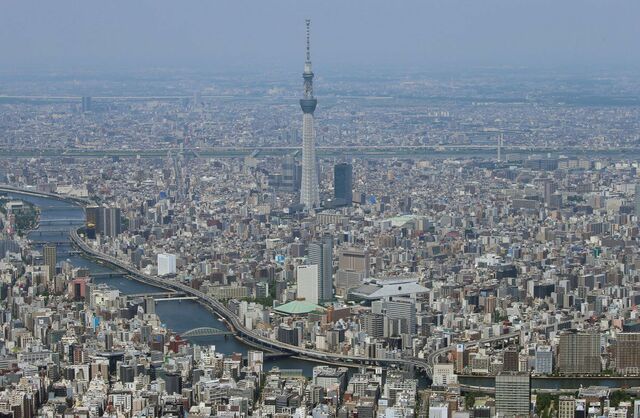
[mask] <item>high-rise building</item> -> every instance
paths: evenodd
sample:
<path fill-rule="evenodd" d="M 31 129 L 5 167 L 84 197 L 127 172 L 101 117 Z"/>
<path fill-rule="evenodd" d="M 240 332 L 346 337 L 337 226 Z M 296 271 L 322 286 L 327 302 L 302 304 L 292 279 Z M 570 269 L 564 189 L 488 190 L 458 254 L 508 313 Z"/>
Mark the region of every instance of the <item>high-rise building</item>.
<path fill-rule="evenodd" d="M 347 163 L 339 163 L 334 166 L 334 201 L 335 205 L 345 205 L 350 206 L 353 200 L 352 187 L 352 165 Z"/>
<path fill-rule="evenodd" d="M 297 279 L 297 295 L 299 298 L 303 298 L 307 301 L 314 304 L 318 304 L 319 300 L 320 289 L 319 270 L 318 265 L 312 264 L 314 265 L 301 265 L 296 267 Z"/>
<path fill-rule="evenodd" d="M 283 160 L 280 169 L 280 171 L 269 175 L 268 181 L 270 186 L 277 190 L 288 192 L 296 192 L 300 190 L 301 180 L 301 165 L 297 163 L 294 155 L 286 155 Z"/>
<path fill-rule="evenodd" d="M 384 316 L 381 314 L 367 313 L 361 316 L 362 330 L 366 332 L 369 337 L 380 338 L 384 336 Z"/>
<path fill-rule="evenodd" d="M 591 332 L 579 332 L 575 330 L 570 330 L 560 335 L 558 362 L 559 371 L 564 374 L 595 374 L 600 373 L 601 369 L 600 342 L 600 334 Z"/>
<path fill-rule="evenodd" d="M 530 376 L 524 373 L 510 372 L 502 372 L 495 377 L 495 388 L 496 412 L 499 417 L 529 417 L 530 407 Z"/>
<path fill-rule="evenodd" d="M 120 208 L 110 207 L 103 207 L 93 206 L 87 208 L 85 211 L 87 231 L 91 239 L 91 234 L 99 233 L 105 236 L 114 237 L 121 233 L 121 212 Z"/>
<path fill-rule="evenodd" d="M 52 244 L 47 244 L 43 247 L 44 259 L 44 263 L 47 267 L 50 281 L 54 278 L 56 273 L 57 253 L 57 247 Z"/>
<path fill-rule="evenodd" d="M 92 109 L 92 98 L 89 96 L 83 96 L 81 100 L 81 104 L 82 110 L 83 113 L 88 112 L 90 112 Z"/>
<path fill-rule="evenodd" d="M 619 333 L 617 336 L 617 342 L 615 348 L 616 364 L 616 368 L 620 373 L 637 374 L 640 372 L 640 333 L 636 332 L 632 332 L 628 333 Z"/>
<path fill-rule="evenodd" d="M 310 51 L 310 20 L 306 20 L 306 58 L 304 66 L 303 78 L 304 82 L 304 92 L 303 97 L 300 101 L 300 105 L 303 112 L 303 138 L 302 175 L 300 201 L 307 209 L 312 209 L 318 207 L 320 203 L 319 192 L 319 182 L 316 164 L 315 147 L 314 112 L 316 108 L 317 102 L 313 94 L 313 76 Z"/>
<path fill-rule="evenodd" d="M 338 268 L 335 279 L 336 294 L 343 296 L 351 289 L 360 286 L 364 278 L 368 276 L 370 267 L 370 260 L 368 251 L 366 249 L 354 248 L 344 248 L 340 253 L 338 263 Z"/>
<path fill-rule="evenodd" d="M 157 255 L 158 275 L 161 276 L 168 275 L 176 273 L 176 256 L 173 254 L 168 254 L 165 253 Z"/>
<path fill-rule="evenodd" d="M 318 266 L 318 271 L 319 291 L 318 298 L 319 302 L 327 302 L 333 300 L 333 237 L 329 235 L 324 235 L 320 241 L 312 242 L 309 246 L 309 252 L 308 256 L 309 264 Z"/>
<path fill-rule="evenodd" d="M 383 302 L 387 330 L 385 330 L 385 335 L 386 337 L 397 335 L 393 332 L 395 327 L 399 333 L 408 334 L 415 334 L 417 321 L 415 303 L 411 298 L 401 297 L 394 297 Z M 398 325 L 396 328 L 393 323 Z"/>
<path fill-rule="evenodd" d="M 634 205 L 635 213 L 636 217 L 640 218 L 640 183 L 636 183 L 635 188 Z"/>
<path fill-rule="evenodd" d="M 294 192 L 300 190 L 301 174 L 301 169 L 300 165 L 296 163 L 295 157 L 293 155 L 289 155 L 284 158 L 281 169 L 282 175 L 282 188 L 288 191 Z"/>
<path fill-rule="evenodd" d="M 541 346 L 536 349 L 535 355 L 535 372 L 539 374 L 553 374 L 553 353 L 550 346 Z"/>
<path fill-rule="evenodd" d="M 361 272 L 368 274 L 370 266 L 370 260 L 368 252 L 366 249 L 354 248 L 345 248 L 340 252 L 338 269 L 348 271 Z"/>
<path fill-rule="evenodd" d="M 516 347 L 510 347 L 503 352 L 503 371 L 507 372 L 514 371 L 518 371 L 519 367 L 519 353 Z"/>
<path fill-rule="evenodd" d="M 278 327 L 277 336 L 277 340 L 283 343 L 298 346 L 300 341 L 300 332 L 299 328 L 293 327 L 283 324 Z"/>

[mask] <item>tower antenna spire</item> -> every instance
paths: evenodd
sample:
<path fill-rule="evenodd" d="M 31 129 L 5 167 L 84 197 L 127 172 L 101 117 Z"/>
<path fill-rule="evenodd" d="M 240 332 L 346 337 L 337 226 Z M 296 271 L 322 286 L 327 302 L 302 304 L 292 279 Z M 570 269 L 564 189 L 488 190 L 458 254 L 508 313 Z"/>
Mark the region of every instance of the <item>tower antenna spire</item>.
<path fill-rule="evenodd" d="M 306 26 L 306 61 L 310 63 L 311 62 L 310 47 L 310 26 L 311 20 L 306 18 L 305 22 Z"/>

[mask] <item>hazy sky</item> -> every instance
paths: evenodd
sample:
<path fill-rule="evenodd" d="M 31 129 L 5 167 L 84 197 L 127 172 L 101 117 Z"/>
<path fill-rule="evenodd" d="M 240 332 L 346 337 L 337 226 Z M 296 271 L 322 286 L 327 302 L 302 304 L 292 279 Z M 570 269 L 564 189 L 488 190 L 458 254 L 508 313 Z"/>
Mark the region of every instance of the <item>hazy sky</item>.
<path fill-rule="evenodd" d="M 387 67 L 438 69 L 457 67 L 507 66 L 584 68 L 595 65 L 600 68 L 638 68 L 640 64 L 640 0 L 314 0 L 111 0 L 2 0 L 0 8 L 0 72 L 27 69 L 145 69 L 161 67 L 219 71 L 239 68 L 260 72 L 295 66 L 302 68 L 305 16 L 312 19 L 312 47 L 315 69 L 365 68 Z"/>

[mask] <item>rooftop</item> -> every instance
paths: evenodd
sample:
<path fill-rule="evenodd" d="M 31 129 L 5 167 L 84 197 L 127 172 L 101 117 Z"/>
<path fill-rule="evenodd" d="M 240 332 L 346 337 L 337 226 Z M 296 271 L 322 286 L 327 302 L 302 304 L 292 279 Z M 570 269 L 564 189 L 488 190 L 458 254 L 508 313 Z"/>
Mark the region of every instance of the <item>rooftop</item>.
<path fill-rule="evenodd" d="M 275 311 L 281 313 L 290 315 L 303 314 L 307 314 L 312 312 L 321 311 L 325 311 L 326 309 L 318 305 L 309 302 L 304 300 L 295 300 L 290 302 L 286 303 L 275 308 Z"/>

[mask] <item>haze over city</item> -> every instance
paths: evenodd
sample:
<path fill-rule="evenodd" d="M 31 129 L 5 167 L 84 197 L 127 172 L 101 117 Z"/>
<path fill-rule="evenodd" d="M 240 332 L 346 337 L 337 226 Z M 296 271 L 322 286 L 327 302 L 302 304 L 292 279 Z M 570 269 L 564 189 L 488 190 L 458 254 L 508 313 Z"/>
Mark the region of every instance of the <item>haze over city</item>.
<path fill-rule="evenodd" d="M 51 418 L 249 417 L 272 418 L 478 418 L 483 417 L 640 418 L 640 49 L 640 4 L 636 1 L 378 1 L 11 1 L 2 2 L 0 18 L 0 417 Z"/>
<path fill-rule="evenodd" d="M 70 72 L 77 70 L 124 70 L 135 71 L 162 68 L 216 71 L 239 70 L 254 73 L 293 70 L 301 57 L 298 22 L 310 16 L 321 29 L 314 36 L 314 52 L 322 69 L 328 72 L 356 70 L 367 72 L 382 68 L 439 71 L 472 67 L 555 68 L 584 71 L 592 69 L 639 69 L 640 57 L 636 43 L 640 36 L 637 20 L 640 10 L 639 2 L 618 0 L 520 1 L 491 0 L 477 1 L 432 1 L 410 0 L 399 2 L 378 0 L 366 1 L 205 1 L 179 2 L 164 0 L 90 2 L 65 0 L 49 2 L 7 0 L 3 4 L 0 25 L 1 72 L 46 69 Z"/>

